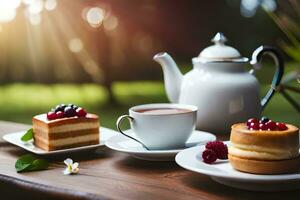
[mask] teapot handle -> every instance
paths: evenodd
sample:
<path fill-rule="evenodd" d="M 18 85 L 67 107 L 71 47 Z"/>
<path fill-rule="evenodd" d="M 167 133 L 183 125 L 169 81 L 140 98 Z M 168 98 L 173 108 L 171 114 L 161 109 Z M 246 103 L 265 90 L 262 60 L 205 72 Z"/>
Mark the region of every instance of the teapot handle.
<path fill-rule="evenodd" d="M 284 61 L 278 49 L 274 47 L 268 46 L 260 46 L 254 51 L 252 55 L 252 59 L 250 62 L 251 66 L 252 64 L 254 69 L 249 72 L 254 74 L 254 70 L 256 70 L 261 68 L 261 63 L 260 63 L 264 55 L 270 55 L 273 59 L 275 63 L 276 69 L 275 73 L 272 80 L 271 87 L 267 93 L 263 99 L 262 97 L 261 104 L 263 110 L 267 104 L 274 94 L 277 87 L 280 83 L 284 72 Z"/>

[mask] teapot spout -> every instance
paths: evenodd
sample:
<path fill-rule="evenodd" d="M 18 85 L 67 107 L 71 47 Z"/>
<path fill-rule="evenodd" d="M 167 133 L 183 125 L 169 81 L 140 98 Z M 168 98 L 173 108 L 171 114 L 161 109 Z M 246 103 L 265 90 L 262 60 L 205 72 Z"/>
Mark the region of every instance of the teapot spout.
<path fill-rule="evenodd" d="M 153 59 L 161 65 L 163 70 L 164 76 L 164 80 L 166 92 L 169 99 L 172 103 L 178 103 L 179 101 L 179 97 L 181 88 L 181 84 L 183 76 L 182 74 L 178 68 L 175 62 L 169 54 L 165 52 L 164 52 L 156 54 L 153 58 Z"/>

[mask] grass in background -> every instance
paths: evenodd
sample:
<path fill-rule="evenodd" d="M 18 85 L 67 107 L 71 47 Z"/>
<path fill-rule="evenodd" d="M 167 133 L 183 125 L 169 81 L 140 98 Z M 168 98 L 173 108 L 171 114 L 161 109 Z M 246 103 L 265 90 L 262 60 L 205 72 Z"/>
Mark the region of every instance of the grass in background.
<path fill-rule="evenodd" d="M 113 88 L 118 104 L 116 105 L 109 104 L 108 99 L 108 93 L 104 87 L 94 84 L 56 84 L 52 85 L 34 84 L 11 84 L 0 86 L 0 108 L 0 120 L 4 120 L 31 124 L 32 116 L 49 111 L 54 106 L 61 103 L 73 103 L 85 108 L 90 112 L 96 113 L 100 115 L 102 125 L 111 128 L 115 128 L 115 121 L 119 115 L 127 113 L 129 107 L 138 104 L 156 102 L 167 102 L 162 83 L 150 82 L 138 82 L 134 83 L 115 83 Z"/>
<path fill-rule="evenodd" d="M 94 84 L 55 84 L 51 85 L 37 84 L 9 84 L 0 86 L 0 120 L 4 120 L 31 124 L 31 119 L 34 115 L 47 112 L 56 105 L 62 103 L 74 103 L 85 108 L 89 111 L 99 115 L 102 126 L 113 128 L 115 129 L 115 122 L 119 115 L 128 113 L 128 108 L 134 105 L 149 103 L 168 102 L 162 82 L 144 81 L 138 82 L 116 82 L 113 86 L 113 92 L 118 104 L 116 105 L 108 103 L 108 93 L 104 87 Z M 300 116 L 288 102 L 280 95 L 276 94 L 268 105 L 263 114 L 270 117 L 275 120 L 292 123 L 300 127 Z M 264 62 L 262 70 L 257 71 L 256 75 L 261 83 L 263 84 L 261 94 L 264 95 L 268 89 L 274 72 L 274 68 L 270 62 Z M 295 62 L 289 62 L 285 67 L 285 73 L 299 68 L 299 63 Z M 191 69 L 191 64 L 185 64 L 181 63 L 181 70 L 185 73 Z M 293 97 L 300 102 L 300 94 L 294 94 Z M 297 88 L 299 84 L 295 83 Z"/>
<path fill-rule="evenodd" d="M 116 82 L 113 87 L 113 91 L 118 102 L 117 106 L 107 103 L 107 91 L 101 86 L 93 84 L 83 84 L 79 85 L 73 84 L 57 84 L 53 85 L 31 84 L 12 84 L 0 86 L 0 92 L 1 96 L 0 101 L 0 120 L 12 121 L 30 124 L 32 116 L 37 114 L 46 112 L 56 105 L 62 103 L 75 103 L 85 108 L 90 112 L 99 114 L 102 125 L 108 127 L 115 129 L 115 122 L 117 117 L 128 112 L 128 108 L 134 105 L 147 103 L 164 102 L 168 102 L 164 89 L 163 83 L 159 82 L 139 82 L 125 83 Z M 300 126 L 300 116 L 286 100 L 280 95 L 276 94 L 267 107 L 263 114 L 270 117 L 275 120 L 288 122 Z M 264 86 L 262 89 L 262 95 L 267 91 L 268 87 Z M 294 94 L 294 99 L 300 99 L 300 94 Z"/>

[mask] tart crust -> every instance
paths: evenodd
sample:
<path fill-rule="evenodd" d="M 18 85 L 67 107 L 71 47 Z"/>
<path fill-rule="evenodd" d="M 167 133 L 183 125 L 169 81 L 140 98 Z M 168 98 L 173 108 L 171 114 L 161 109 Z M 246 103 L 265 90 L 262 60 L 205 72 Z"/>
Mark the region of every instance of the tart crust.
<path fill-rule="evenodd" d="M 229 161 L 234 168 L 240 171 L 249 173 L 258 174 L 280 174 L 291 173 L 299 171 L 300 167 L 300 156 L 297 157 L 292 159 L 272 161 L 248 159 L 243 158 L 234 156 L 229 154 L 228 157 Z"/>

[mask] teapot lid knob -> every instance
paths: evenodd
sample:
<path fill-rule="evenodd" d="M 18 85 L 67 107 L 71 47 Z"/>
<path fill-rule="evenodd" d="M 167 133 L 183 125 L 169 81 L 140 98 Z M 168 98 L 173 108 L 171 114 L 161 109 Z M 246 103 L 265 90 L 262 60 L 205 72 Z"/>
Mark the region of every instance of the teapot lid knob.
<path fill-rule="evenodd" d="M 239 51 L 233 47 L 226 45 L 225 43 L 227 40 L 223 33 L 219 32 L 212 38 L 214 39 L 210 40 L 215 44 L 213 45 L 208 47 L 201 51 L 197 59 L 203 62 L 221 62 L 226 61 L 226 62 L 239 60 L 243 59 Z"/>
<path fill-rule="evenodd" d="M 224 45 L 225 43 L 226 41 L 227 43 L 227 39 L 222 32 L 218 32 L 212 39 L 211 41 L 215 43 L 215 44 L 219 44 Z"/>

